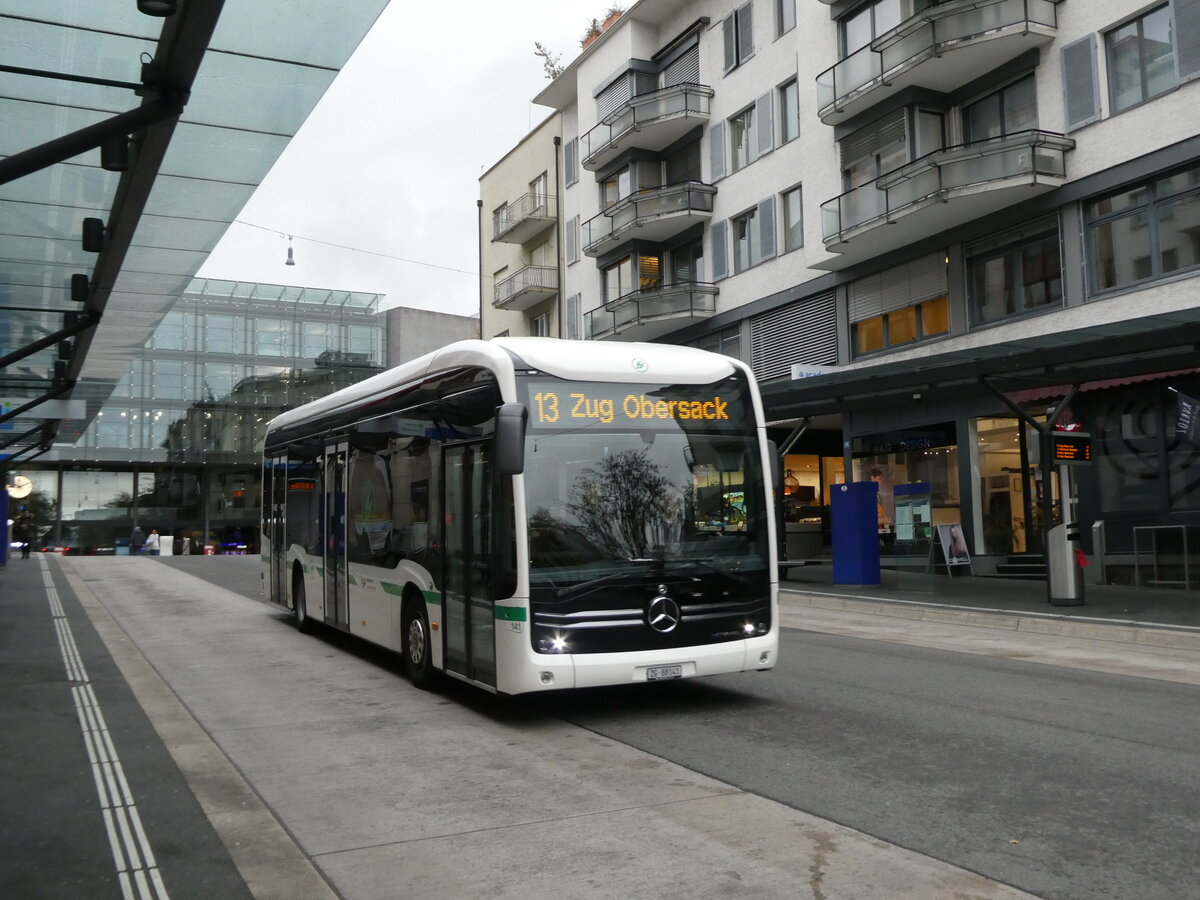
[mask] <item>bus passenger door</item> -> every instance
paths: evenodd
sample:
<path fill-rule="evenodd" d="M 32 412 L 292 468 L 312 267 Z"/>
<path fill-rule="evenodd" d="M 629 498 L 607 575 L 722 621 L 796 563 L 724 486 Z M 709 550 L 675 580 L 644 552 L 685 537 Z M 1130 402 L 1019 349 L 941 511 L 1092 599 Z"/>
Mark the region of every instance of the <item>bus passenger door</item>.
<path fill-rule="evenodd" d="M 268 499 L 264 505 L 268 512 L 265 525 L 268 530 L 267 538 L 270 542 L 270 575 L 269 596 L 273 601 L 286 602 L 287 593 L 286 570 L 287 539 L 285 518 L 287 493 L 287 456 L 278 456 L 269 460 L 264 479 L 263 490 Z"/>
<path fill-rule="evenodd" d="M 344 442 L 327 446 L 325 455 L 324 502 L 325 525 L 324 554 L 324 597 L 325 621 L 328 625 L 348 631 L 348 596 L 346 550 L 346 485 L 348 444 Z"/>
<path fill-rule="evenodd" d="M 496 670 L 494 627 L 494 600 L 491 589 L 490 567 L 492 563 L 492 502 L 491 445 L 489 441 L 444 446 L 442 454 L 443 516 L 442 558 L 445 647 L 445 667 L 483 684 L 496 685 Z"/>

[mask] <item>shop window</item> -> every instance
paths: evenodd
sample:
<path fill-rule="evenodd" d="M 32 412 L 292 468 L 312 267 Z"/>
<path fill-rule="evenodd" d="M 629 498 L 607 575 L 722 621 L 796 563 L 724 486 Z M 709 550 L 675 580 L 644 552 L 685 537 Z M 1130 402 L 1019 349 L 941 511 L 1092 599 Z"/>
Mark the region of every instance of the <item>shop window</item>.
<path fill-rule="evenodd" d="M 1193 269 L 1200 263 L 1200 166 L 1129 188 L 1086 203 L 1088 268 L 1091 293 L 1115 289 Z"/>
<path fill-rule="evenodd" d="M 1049 307 L 1061 306 L 1063 297 L 1060 248 L 1057 222 L 1047 222 L 1026 228 L 1019 232 L 976 244 L 967 248 L 967 283 L 972 319 L 975 324 L 985 324 Z"/>
<path fill-rule="evenodd" d="M 1120 112 L 1172 89 L 1176 83 L 1171 9 L 1165 4 L 1105 34 L 1110 103 L 1113 113 Z"/>

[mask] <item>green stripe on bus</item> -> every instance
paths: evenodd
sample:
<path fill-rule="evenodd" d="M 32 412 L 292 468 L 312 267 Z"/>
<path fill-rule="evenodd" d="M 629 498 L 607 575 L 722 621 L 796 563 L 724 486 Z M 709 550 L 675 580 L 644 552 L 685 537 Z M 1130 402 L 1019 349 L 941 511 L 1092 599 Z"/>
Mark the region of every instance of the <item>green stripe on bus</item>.
<path fill-rule="evenodd" d="M 442 604 L 440 592 L 432 591 L 422 591 L 426 604 L 430 606 L 441 606 Z"/>
<path fill-rule="evenodd" d="M 495 606 L 495 618 L 500 621 L 519 622 L 525 622 L 527 617 L 525 608 L 511 607 Z"/>
<path fill-rule="evenodd" d="M 403 593 L 403 586 L 391 582 L 381 581 L 380 583 L 383 590 L 386 594 L 401 596 Z"/>

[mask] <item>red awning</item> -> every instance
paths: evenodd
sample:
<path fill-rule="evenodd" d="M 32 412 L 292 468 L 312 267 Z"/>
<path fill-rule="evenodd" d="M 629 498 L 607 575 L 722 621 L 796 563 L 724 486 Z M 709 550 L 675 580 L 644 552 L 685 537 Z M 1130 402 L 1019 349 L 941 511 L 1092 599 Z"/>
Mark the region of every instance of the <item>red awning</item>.
<path fill-rule="evenodd" d="M 1192 374 L 1200 372 L 1200 368 L 1189 368 L 1179 370 L 1086 382 L 1080 385 L 1079 392 L 1083 392 L 1117 387 Z M 1009 392 L 1005 395 L 1014 403 L 1018 405 L 1042 399 L 1064 397 L 1070 389 L 1070 385 L 1056 385 Z"/>

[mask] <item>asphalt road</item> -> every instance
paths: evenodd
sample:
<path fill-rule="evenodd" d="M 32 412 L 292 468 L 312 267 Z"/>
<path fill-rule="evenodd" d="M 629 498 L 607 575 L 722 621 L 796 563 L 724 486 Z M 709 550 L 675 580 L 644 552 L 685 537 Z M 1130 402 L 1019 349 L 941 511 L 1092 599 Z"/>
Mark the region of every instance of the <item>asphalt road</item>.
<path fill-rule="evenodd" d="M 770 673 L 505 701 L 450 685 L 447 694 L 506 723 L 556 717 L 757 794 L 1046 898 L 1177 898 L 1196 895 L 1195 854 L 1200 832 L 1200 687 L 795 630 L 786 630 L 779 667 Z M 249 597 L 259 597 L 257 568 L 249 561 L 191 557 L 162 561 Z"/>

